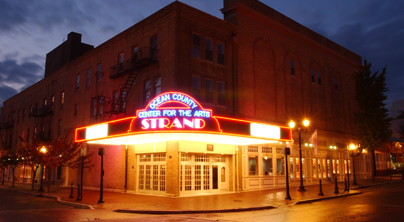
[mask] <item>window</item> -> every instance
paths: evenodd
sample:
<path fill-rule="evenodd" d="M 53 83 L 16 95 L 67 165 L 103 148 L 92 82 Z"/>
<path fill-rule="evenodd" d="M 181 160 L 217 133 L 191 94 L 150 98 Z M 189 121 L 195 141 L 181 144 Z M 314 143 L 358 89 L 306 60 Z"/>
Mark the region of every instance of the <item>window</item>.
<path fill-rule="evenodd" d="M 91 82 L 91 69 L 88 69 L 87 72 L 87 79 L 86 86 L 89 86 Z"/>
<path fill-rule="evenodd" d="M 193 43 L 192 52 L 192 56 L 196 58 L 200 58 L 200 51 L 201 39 L 200 35 L 197 34 L 193 34 Z"/>
<path fill-rule="evenodd" d="M 79 73 L 76 77 L 76 89 L 79 89 L 80 81 L 80 77 Z"/>
<path fill-rule="evenodd" d="M 205 41 L 205 59 L 209 61 L 213 61 L 213 43 L 212 39 L 206 38 Z"/>
<path fill-rule="evenodd" d="M 63 106 L 64 102 L 64 98 L 65 94 L 63 90 L 61 93 L 61 97 L 60 104 L 62 104 Z"/>
<path fill-rule="evenodd" d="M 118 106 L 116 105 L 118 101 L 118 90 L 115 90 L 113 93 L 112 109 L 112 110 L 117 111 L 118 111 Z"/>
<path fill-rule="evenodd" d="M 205 82 L 205 99 L 207 103 L 213 103 L 213 81 L 209 79 L 206 79 Z"/>
<path fill-rule="evenodd" d="M 321 85 L 321 74 L 318 70 L 317 75 L 318 73 L 317 77 L 318 75 L 317 82 L 318 80 L 318 85 Z"/>
<path fill-rule="evenodd" d="M 118 72 L 121 72 L 123 69 L 124 55 L 124 53 L 120 53 L 118 56 Z"/>
<path fill-rule="evenodd" d="M 150 39 L 150 43 L 151 55 L 150 53 L 151 59 L 157 59 L 157 37 L 153 37 Z"/>
<path fill-rule="evenodd" d="M 338 91 L 337 78 L 334 78 L 334 85 L 335 91 Z"/>
<path fill-rule="evenodd" d="M 223 65 L 225 64 L 225 58 L 224 60 L 225 51 L 224 44 L 219 42 L 218 44 L 217 42 L 217 63 Z"/>
<path fill-rule="evenodd" d="M 61 135 L 62 125 L 62 119 L 59 119 L 58 122 L 58 133 L 57 131 L 59 137 Z"/>
<path fill-rule="evenodd" d="M 291 59 L 290 63 L 290 67 L 291 75 L 294 76 L 295 76 L 295 72 L 294 63 Z"/>
<path fill-rule="evenodd" d="M 200 87 L 201 83 L 200 85 L 201 82 L 200 77 L 196 76 L 192 76 L 192 95 L 195 99 L 200 100 L 200 91 L 201 85 Z"/>
<path fill-rule="evenodd" d="M 97 65 L 97 82 L 101 81 L 101 67 L 102 69 L 101 63 Z"/>
<path fill-rule="evenodd" d="M 29 142 L 30 138 L 30 129 L 27 129 L 27 137 L 26 141 Z"/>
<path fill-rule="evenodd" d="M 161 77 L 159 76 L 157 77 L 155 77 L 154 80 L 154 96 L 156 96 L 160 94 L 161 92 Z"/>
<path fill-rule="evenodd" d="M 55 97 L 53 94 L 51 97 L 51 110 L 54 110 L 54 107 Z"/>
<path fill-rule="evenodd" d="M 20 110 L 18 110 L 17 119 L 17 125 L 19 123 L 20 115 L 21 115 Z"/>
<path fill-rule="evenodd" d="M 133 49 L 132 62 L 136 62 L 138 59 L 138 53 L 139 49 L 138 51 L 138 46 L 135 46 Z"/>
<path fill-rule="evenodd" d="M 314 70 L 312 69 L 310 69 L 311 75 L 311 82 L 314 83 L 315 83 L 315 81 Z"/>
<path fill-rule="evenodd" d="M 93 118 L 97 116 L 97 98 L 92 98 L 91 107 L 91 117 L 93 117 Z"/>
<path fill-rule="evenodd" d="M 103 114 L 103 103 L 104 97 L 100 96 L 98 102 L 98 112 L 99 116 L 102 116 Z"/>
<path fill-rule="evenodd" d="M 267 175 L 272 176 L 273 172 L 272 158 L 271 158 L 266 156 L 262 158 L 262 163 L 263 171 L 264 175 Z"/>
<path fill-rule="evenodd" d="M 74 107 L 74 117 L 78 116 L 77 115 L 78 108 L 78 104 L 75 104 Z"/>
<path fill-rule="evenodd" d="M 147 103 L 151 100 L 151 80 L 146 80 L 144 83 L 144 102 Z"/>
<path fill-rule="evenodd" d="M 26 110 L 27 109 L 23 108 L 22 117 L 22 121 L 24 121 L 25 120 Z"/>
<path fill-rule="evenodd" d="M 47 99 L 44 99 L 44 107 L 47 106 Z"/>
<path fill-rule="evenodd" d="M 225 103 L 225 83 L 219 82 L 218 83 L 218 105 L 223 105 L 224 107 Z"/>
<path fill-rule="evenodd" d="M 284 158 L 279 158 L 278 156 L 277 160 L 276 165 L 277 163 L 277 175 L 285 175 L 284 160 Z"/>
<path fill-rule="evenodd" d="M 29 118 L 32 116 L 33 112 L 33 107 L 34 106 L 30 105 L 29 114 Z"/>
<path fill-rule="evenodd" d="M 248 166 L 249 171 L 249 175 L 258 175 L 258 165 L 257 167 L 258 163 L 258 157 L 256 156 L 249 156 L 248 160 L 249 168 Z"/>

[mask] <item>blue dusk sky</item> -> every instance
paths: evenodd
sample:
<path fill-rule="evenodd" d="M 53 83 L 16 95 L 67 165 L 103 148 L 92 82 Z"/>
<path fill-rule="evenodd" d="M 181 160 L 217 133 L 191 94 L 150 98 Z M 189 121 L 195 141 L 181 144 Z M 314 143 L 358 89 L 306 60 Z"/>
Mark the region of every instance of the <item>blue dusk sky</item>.
<path fill-rule="evenodd" d="M 0 107 L 4 101 L 43 78 L 46 54 L 63 42 L 71 31 L 82 33 L 82 42 L 97 46 L 167 5 L 174 0 L 58 0 L 0 0 Z M 404 66 L 404 0 L 343 0 L 335 1 L 313 0 L 285 0 L 281 1 L 267 0 L 260 1 L 303 25 L 358 54 L 373 64 L 372 71 L 380 71 L 387 66 L 387 85 L 388 89 L 387 108 L 396 100 L 404 99 L 404 69 L 399 67 Z M 224 18 L 220 10 L 223 6 L 223 0 L 182 0 L 182 2 L 219 18 Z"/>

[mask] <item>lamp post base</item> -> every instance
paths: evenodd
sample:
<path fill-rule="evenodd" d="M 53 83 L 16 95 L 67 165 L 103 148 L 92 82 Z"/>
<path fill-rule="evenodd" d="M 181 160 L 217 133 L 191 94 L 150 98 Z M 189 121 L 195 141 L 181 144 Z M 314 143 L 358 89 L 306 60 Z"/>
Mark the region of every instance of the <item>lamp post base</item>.
<path fill-rule="evenodd" d="M 353 185 L 358 185 L 355 179 L 352 184 Z"/>
<path fill-rule="evenodd" d="M 299 186 L 298 192 L 299 191 L 306 191 L 305 187 L 303 186 Z"/>

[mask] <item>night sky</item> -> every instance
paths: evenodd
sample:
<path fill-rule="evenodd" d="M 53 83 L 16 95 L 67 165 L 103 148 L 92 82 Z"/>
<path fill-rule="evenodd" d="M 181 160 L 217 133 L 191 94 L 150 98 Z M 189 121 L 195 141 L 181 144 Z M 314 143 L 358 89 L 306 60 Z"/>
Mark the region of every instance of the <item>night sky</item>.
<path fill-rule="evenodd" d="M 45 0 L 0 0 L 0 106 L 7 99 L 43 78 L 46 54 L 63 42 L 71 31 L 82 33 L 82 42 L 97 46 L 172 2 L 172 0 L 67 0 L 63 1 Z M 365 58 L 373 64 L 372 71 L 381 71 L 383 67 L 387 66 L 387 86 L 389 90 L 386 102 L 389 109 L 393 101 L 404 99 L 404 75 L 402 66 L 404 66 L 404 0 L 343 0 L 335 1 L 313 0 L 285 0 L 281 1 L 269 0 L 260 1 L 294 20 L 356 53 Z M 223 0 L 182 0 L 182 2 L 219 18 L 223 18 L 220 10 L 223 6 Z"/>

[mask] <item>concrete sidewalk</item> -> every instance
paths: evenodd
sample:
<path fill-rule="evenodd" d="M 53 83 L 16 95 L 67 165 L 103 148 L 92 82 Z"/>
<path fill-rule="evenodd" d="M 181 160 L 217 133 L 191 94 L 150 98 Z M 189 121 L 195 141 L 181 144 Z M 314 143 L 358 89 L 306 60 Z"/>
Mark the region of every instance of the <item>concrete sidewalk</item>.
<path fill-rule="evenodd" d="M 319 186 L 318 181 L 309 184 L 305 183 L 306 192 L 298 192 L 299 182 L 292 182 L 290 188 L 290 195 L 292 200 L 285 200 L 286 191 L 285 187 L 273 189 L 214 195 L 207 195 L 180 197 L 167 197 L 135 194 L 120 192 L 114 192 L 104 191 L 103 196 L 104 204 L 97 204 L 100 196 L 100 191 L 83 190 L 83 197 L 82 201 L 76 201 L 77 193 L 77 188 L 74 189 L 74 198 L 69 198 L 70 192 L 69 188 L 51 186 L 51 193 L 46 192 L 48 187 L 44 186 L 45 192 L 41 193 L 37 192 L 39 186 L 35 185 L 35 191 L 32 193 L 30 184 L 16 184 L 14 188 L 11 187 L 11 182 L 5 182 L 5 185 L 0 187 L 2 189 L 55 199 L 62 204 L 66 204 L 73 205 L 79 208 L 112 210 L 118 212 L 125 212 L 155 214 L 203 213 L 216 212 L 229 212 L 253 210 L 268 209 L 290 205 L 308 203 L 328 199 L 360 194 L 360 188 L 382 184 L 402 182 L 401 178 L 395 177 L 391 182 L 389 177 L 377 177 L 375 181 L 367 180 L 357 180 L 358 186 L 351 186 L 349 192 L 344 192 L 344 182 L 338 183 L 339 190 L 339 194 L 334 194 L 335 183 L 329 182 L 323 182 L 322 190 L 325 196 L 319 196 Z"/>

